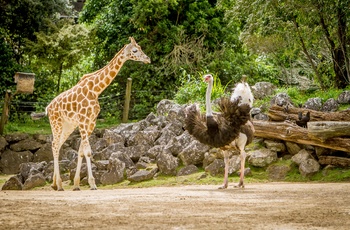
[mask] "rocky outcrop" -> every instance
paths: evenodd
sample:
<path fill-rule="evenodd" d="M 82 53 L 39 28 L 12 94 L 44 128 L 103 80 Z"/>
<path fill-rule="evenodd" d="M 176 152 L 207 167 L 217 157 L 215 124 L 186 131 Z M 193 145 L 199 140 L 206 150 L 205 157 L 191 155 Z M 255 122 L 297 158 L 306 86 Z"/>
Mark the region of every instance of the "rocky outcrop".
<path fill-rule="evenodd" d="M 157 113 L 151 113 L 143 120 L 133 123 L 121 124 L 115 128 L 103 130 L 95 130 L 90 139 L 92 151 L 92 169 L 97 184 L 104 185 L 114 184 L 127 180 L 131 182 L 138 182 L 152 179 L 159 174 L 174 176 L 182 176 L 197 172 L 199 167 L 203 168 L 207 174 L 215 176 L 224 174 L 224 163 L 222 151 L 202 144 L 196 140 L 184 130 L 185 106 L 181 106 L 170 100 L 162 100 L 157 106 Z M 6 174 L 16 174 L 4 184 L 3 189 L 29 189 L 52 182 L 53 166 L 51 146 L 51 135 L 10 134 L 0 138 L 0 172 Z M 291 142 L 255 138 L 251 147 L 246 148 L 247 162 L 252 166 L 266 168 L 271 180 L 283 180 L 290 168 L 273 164 L 280 158 L 291 159 L 298 166 L 301 174 L 306 177 L 310 176 L 319 171 L 318 157 L 330 152 L 322 148 L 302 145 Z M 79 132 L 75 130 L 60 149 L 60 173 L 64 181 L 73 180 L 75 174 L 80 138 Z M 239 173 L 240 167 L 239 151 L 233 151 L 229 161 L 229 174 Z M 283 106 L 292 105 L 287 94 L 278 94 L 271 103 Z M 82 184 L 87 184 L 87 176 L 86 164 L 83 163 L 80 175 Z M 260 110 L 256 108 L 254 115 L 261 115 Z M 268 89 L 260 95 L 266 95 L 272 92 Z M 346 101 L 347 95 L 341 97 Z"/>

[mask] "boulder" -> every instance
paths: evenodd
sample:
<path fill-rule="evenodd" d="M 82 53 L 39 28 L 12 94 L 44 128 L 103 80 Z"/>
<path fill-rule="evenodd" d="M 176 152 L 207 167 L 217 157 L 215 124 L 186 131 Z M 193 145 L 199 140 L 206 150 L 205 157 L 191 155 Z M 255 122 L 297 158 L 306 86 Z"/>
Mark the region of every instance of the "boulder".
<path fill-rule="evenodd" d="M 288 153 L 292 155 L 294 155 L 298 153 L 301 149 L 299 145 L 297 143 L 291 142 L 286 141 L 285 144 L 287 148 Z"/>
<path fill-rule="evenodd" d="M 338 110 L 339 106 L 338 102 L 333 98 L 331 98 L 327 100 L 323 105 L 321 109 L 321 111 L 326 112 L 334 112 Z"/>
<path fill-rule="evenodd" d="M 277 160 L 277 153 L 268 149 L 264 148 L 260 148 L 262 149 L 251 151 L 249 156 L 248 159 L 249 164 L 250 164 L 257 167 L 265 167 Z"/>
<path fill-rule="evenodd" d="M 267 148 L 273 151 L 278 152 L 285 152 L 286 150 L 286 146 L 280 141 L 269 140 L 265 140 L 264 142 Z"/>
<path fill-rule="evenodd" d="M 182 168 L 178 171 L 177 176 L 183 176 L 192 174 L 198 172 L 198 168 L 194 165 L 190 165 L 186 166 Z"/>
<path fill-rule="evenodd" d="M 127 179 L 132 182 L 139 182 L 148 180 L 152 179 L 157 172 L 158 170 L 158 168 L 154 168 L 151 170 L 140 170 L 128 177 Z"/>
<path fill-rule="evenodd" d="M 299 166 L 301 163 L 307 160 L 312 158 L 312 157 L 307 150 L 303 149 L 301 150 L 295 155 L 291 158 L 292 162 L 293 162 Z"/>
<path fill-rule="evenodd" d="M 21 141 L 29 138 L 29 134 L 21 133 L 18 133 L 14 134 L 9 134 L 5 135 L 5 138 L 8 143 L 12 143 Z"/>
<path fill-rule="evenodd" d="M 18 142 L 10 145 L 11 150 L 18 152 L 22 151 L 31 150 L 37 150 L 42 147 L 42 144 L 39 142 L 31 138 L 27 139 L 25 139 Z"/>
<path fill-rule="evenodd" d="M 321 98 L 311 98 L 307 100 L 304 105 L 304 108 L 313 110 L 320 111 L 322 107 L 322 102 Z"/>
<path fill-rule="evenodd" d="M 269 82 L 258 82 L 253 86 L 251 87 L 254 98 L 258 99 L 262 99 L 273 94 L 276 89 L 276 86 Z"/>
<path fill-rule="evenodd" d="M 273 97 L 270 103 L 271 105 L 286 106 L 292 105 L 291 99 L 290 98 L 287 93 L 279 93 L 274 97 Z"/>
<path fill-rule="evenodd" d="M 6 137 L 0 136 L 0 155 L 1 157 L 1 153 L 5 148 L 8 144 L 8 143 L 5 138 Z"/>
<path fill-rule="evenodd" d="M 209 173 L 212 176 L 223 175 L 225 166 L 224 160 L 220 159 L 215 159 L 211 164 L 206 167 L 205 166 L 205 171 Z"/>
<path fill-rule="evenodd" d="M 269 165 L 267 169 L 268 175 L 270 180 L 279 181 L 284 180 L 287 174 L 291 169 L 291 167 L 287 165 Z"/>
<path fill-rule="evenodd" d="M 350 91 L 345 91 L 343 92 L 338 96 L 337 100 L 339 104 L 350 104 Z"/>
<path fill-rule="evenodd" d="M 204 154 L 210 149 L 209 146 L 203 144 L 196 140 L 194 140 L 184 149 L 182 151 L 178 156 L 184 165 L 189 165 L 193 164 L 195 165 L 202 164 L 204 159 Z"/>
<path fill-rule="evenodd" d="M 40 173 L 35 173 L 37 174 L 30 174 L 30 176 L 26 179 L 22 188 L 24 190 L 28 190 L 37 187 L 45 186 L 46 185 L 46 181 L 44 175 Z"/>
<path fill-rule="evenodd" d="M 2 187 L 2 190 L 22 190 L 23 184 L 22 184 L 20 176 L 16 175 L 11 177 L 6 181 Z"/>
<path fill-rule="evenodd" d="M 33 155 L 30 151 L 28 151 L 16 152 L 9 149 L 6 149 L 1 155 L 0 165 L 2 169 L 2 173 L 7 174 L 15 174 L 19 172 L 19 165 L 22 163 L 26 163 L 32 161 Z"/>
<path fill-rule="evenodd" d="M 312 159 L 307 159 L 307 160 L 302 162 L 299 167 L 299 171 L 303 177 L 309 177 L 317 173 L 320 169 L 320 165 L 316 160 Z"/>
<path fill-rule="evenodd" d="M 49 162 L 53 160 L 53 156 L 51 143 L 46 143 L 41 146 L 39 150 L 38 150 L 34 153 L 33 162 L 40 162 L 44 161 Z"/>
<path fill-rule="evenodd" d="M 177 157 L 175 157 L 171 154 L 166 152 L 162 152 L 157 156 L 156 161 L 158 167 L 160 172 L 166 175 L 172 175 L 172 176 L 176 175 L 176 170 L 179 164 L 179 161 Z"/>
<path fill-rule="evenodd" d="M 100 181 L 102 185 L 108 185 L 118 183 L 124 180 L 125 163 L 116 158 L 112 158 L 109 160 L 108 171 L 103 173 L 101 176 Z"/>

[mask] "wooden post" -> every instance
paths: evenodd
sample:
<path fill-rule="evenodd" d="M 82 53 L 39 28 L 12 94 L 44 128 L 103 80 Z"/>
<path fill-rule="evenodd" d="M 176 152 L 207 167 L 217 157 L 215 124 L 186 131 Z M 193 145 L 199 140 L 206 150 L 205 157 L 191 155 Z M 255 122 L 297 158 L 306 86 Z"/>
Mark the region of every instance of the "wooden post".
<path fill-rule="evenodd" d="M 131 91 L 132 80 L 133 79 L 129 78 L 127 80 L 126 92 L 125 96 L 125 100 L 123 114 L 122 122 L 125 123 L 128 121 L 128 116 L 130 103 Z"/>
<path fill-rule="evenodd" d="M 4 127 L 7 121 L 9 114 L 9 107 L 11 95 L 11 91 L 10 90 L 6 90 L 5 95 L 4 103 L 2 113 L 0 124 L 0 135 L 4 135 L 3 134 Z"/>

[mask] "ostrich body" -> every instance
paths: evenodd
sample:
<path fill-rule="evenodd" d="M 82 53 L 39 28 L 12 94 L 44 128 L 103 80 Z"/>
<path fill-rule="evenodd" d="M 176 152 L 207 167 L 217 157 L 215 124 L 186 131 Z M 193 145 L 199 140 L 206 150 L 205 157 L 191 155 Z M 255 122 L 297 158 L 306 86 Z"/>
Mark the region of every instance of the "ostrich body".
<path fill-rule="evenodd" d="M 246 103 L 241 103 L 241 98 L 235 98 L 231 100 L 228 98 L 221 98 L 218 104 L 221 113 L 213 114 L 211 106 L 211 100 L 210 100 L 213 83 L 213 78 L 210 74 L 204 76 L 204 81 L 208 83 L 206 94 L 206 115 L 201 114 L 198 104 L 194 104 L 188 107 L 185 122 L 186 128 L 190 134 L 202 143 L 210 146 L 219 148 L 224 152 L 225 158 L 225 176 L 228 171 L 228 154 L 226 153 L 227 149 L 234 147 L 240 147 L 244 141 L 243 151 L 244 153 L 244 147 L 247 142 L 248 138 L 253 135 L 247 135 L 244 133 L 249 133 L 250 127 L 249 125 L 244 125 L 250 120 L 250 105 Z"/>
<path fill-rule="evenodd" d="M 205 116 L 201 113 L 197 104 L 193 104 L 187 108 L 187 114 L 185 122 L 186 124 L 186 128 L 190 134 L 196 138 L 201 143 L 214 147 L 221 148 L 231 143 L 240 133 L 240 127 L 248 121 L 249 117 L 250 106 L 247 104 L 243 104 L 239 105 L 240 99 L 232 100 L 232 101 L 227 98 L 221 98 L 218 104 L 221 112 L 214 115 L 212 111 L 210 98 L 213 84 L 213 78 L 210 74 L 204 76 L 204 81 L 208 83 L 206 94 L 206 112 Z"/>
<path fill-rule="evenodd" d="M 245 146 L 251 143 L 253 139 L 255 130 L 252 123 L 249 119 L 245 125 L 241 126 L 240 132 L 238 137 L 234 141 L 229 144 L 240 151 L 240 159 L 241 163 L 240 172 L 240 179 L 239 184 L 236 186 L 244 188 L 244 178 L 246 154 L 245 150 Z M 252 107 L 254 98 L 248 83 L 245 82 L 246 78 L 247 77 L 243 77 L 242 82 L 237 84 L 233 93 L 231 96 L 231 100 L 237 100 L 237 98 L 240 98 L 242 103 L 247 103 Z M 223 185 L 219 189 L 224 189 L 228 187 L 228 179 L 229 157 L 229 153 L 226 151 L 224 151 L 225 170 L 224 175 L 224 180 Z"/>

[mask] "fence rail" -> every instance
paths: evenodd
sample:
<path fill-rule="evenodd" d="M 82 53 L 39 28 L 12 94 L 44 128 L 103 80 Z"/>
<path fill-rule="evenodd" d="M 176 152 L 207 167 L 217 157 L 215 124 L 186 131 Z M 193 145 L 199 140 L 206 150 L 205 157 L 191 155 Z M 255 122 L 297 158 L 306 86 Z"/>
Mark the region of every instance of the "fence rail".
<path fill-rule="evenodd" d="M 135 120 L 142 119 L 152 112 L 159 101 L 163 99 L 173 99 L 173 92 L 165 90 L 148 91 L 146 90 L 131 90 L 129 111 L 128 115 L 130 120 Z M 32 113 L 44 112 L 45 108 L 51 101 L 28 101 L 20 100 L 14 97 L 9 104 L 10 109 L 9 116 L 9 120 L 16 118 L 28 115 Z M 122 115 L 124 106 L 125 96 L 125 91 L 119 94 L 115 95 L 107 95 L 99 97 L 99 103 L 101 107 L 101 111 L 98 118 L 104 118 L 110 115 L 113 116 L 119 116 L 118 119 L 122 119 Z M 4 104 L 4 99 L 1 95 L 0 102 L 0 108 L 2 108 Z M 149 95 L 152 97 L 146 104 L 147 95 Z M 3 112 L 0 110 L 0 114 Z"/>

